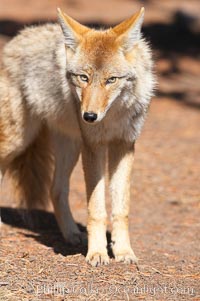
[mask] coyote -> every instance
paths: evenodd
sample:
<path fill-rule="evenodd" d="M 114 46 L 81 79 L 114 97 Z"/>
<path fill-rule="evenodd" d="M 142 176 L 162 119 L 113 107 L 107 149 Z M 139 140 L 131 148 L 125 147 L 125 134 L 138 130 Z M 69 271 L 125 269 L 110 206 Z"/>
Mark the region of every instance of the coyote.
<path fill-rule="evenodd" d="M 68 203 L 69 181 L 71 173 L 81 153 L 85 178 L 88 204 L 88 251 L 86 259 L 92 266 L 108 264 L 110 259 L 107 254 L 105 192 L 105 165 L 107 157 L 112 203 L 112 251 L 117 262 L 134 263 L 137 259 L 131 247 L 128 228 L 131 171 L 134 155 L 134 145 L 143 125 L 153 91 L 154 85 L 153 66 L 150 48 L 141 35 L 141 28 L 144 16 L 144 8 L 117 26 L 104 30 L 95 30 L 82 25 L 58 9 L 59 24 L 48 24 L 24 29 L 4 47 L 0 68 L 0 160 L 1 180 L 7 170 L 13 178 L 21 198 L 25 200 L 29 208 L 45 201 L 50 193 L 58 224 L 66 241 L 75 244 L 81 242 L 82 235 L 73 219 Z M 51 170 L 54 174 L 50 178 Z"/>

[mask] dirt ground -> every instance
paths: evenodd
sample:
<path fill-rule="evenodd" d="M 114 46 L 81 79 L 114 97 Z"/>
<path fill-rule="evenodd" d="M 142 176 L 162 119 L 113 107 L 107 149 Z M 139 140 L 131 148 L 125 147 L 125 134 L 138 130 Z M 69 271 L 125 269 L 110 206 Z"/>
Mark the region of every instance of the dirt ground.
<path fill-rule="evenodd" d="M 138 266 L 115 263 L 113 257 L 109 266 L 93 268 L 85 262 L 86 246 L 71 247 L 65 243 L 58 229 L 53 213 L 49 211 L 35 210 L 28 217 L 26 210 L 16 208 L 8 181 L 3 185 L 0 200 L 1 212 L 3 223 L 0 230 L 0 301 L 51 300 L 59 301 L 64 300 L 148 300 L 200 300 L 200 224 L 199 220 L 200 210 L 200 191 L 199 186 L 200 164 L 200 110 L 200 57 L 199 18 L 197 14 L 200 1 L 159 1 L 142 1 L 149 10 L 144 29 L 145 34 L 152 43 L 154 49 L 158 82 L 157 96 L 153 99 L 144 129 L 136 145 L 136 152 L 132 180 L 130 223 L 131 243 L 139 261 Z M 32 16 L 29 9 L 24 11 L 23 17 L 19 4 L 23 5 L 23 1 L 12 1 L 16 6 L 8 8 L 5 1 L 1 0 L 0 24 L 5 25 L 1 29 L 0 48 L 19 27 L 12 26 L 24 21 L 33 22 L 36 18 L 37 1 L 31 1 Z M 74 216 L 82 231 L 85 231 L 87 215 L 84 181 L 80 161 L 73 174 L 71 181 L 70 202 Z M 88 17 L 88 1 L 65 1 L 71 10 L 78 11 L 71 3 L 82 4 L 85 23 L 94 23 L 94 19 Z M 94 12 L 100 11 L 99 19 L 94 15 L 98 23 L 108 22 L 110 14 L 103 15 L 101 6 L 95 0 L 93 4 Z M 112 14 L 111 23 L 122 18 L 121 7 L 123 1 L 115 1 L 116 14 Z M 43 14 L 40 19 L 47 19 L 48 13 L 54 20 L 53 8 Z M 130 11 L 131 0 L 127 0 L 125 6 L 127 16 Z M 133 8 L 137 6 L 140 1 L 134 1 Z M 4 23 L 11 19 L 18 23 Z M 108 197 L 107 204 L 110 213 L 110 203 Z M 108 231 L 108 241 L 110 241 L 110 232 Z M 108 230 L 112 228 L 108 222 Z"/>

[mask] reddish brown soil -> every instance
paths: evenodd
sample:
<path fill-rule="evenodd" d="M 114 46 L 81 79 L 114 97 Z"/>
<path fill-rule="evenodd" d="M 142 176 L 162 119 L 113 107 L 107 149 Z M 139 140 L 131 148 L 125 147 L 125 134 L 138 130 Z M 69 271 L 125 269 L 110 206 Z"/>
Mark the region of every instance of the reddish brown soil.
<path fill-rule="evenodd" d="M 0 301 L 17 300 L 114 300 L 200 300 L 200 224 L 199 220 L 200 208 L 200 191 L 199 187 L 200 165 L 199 155 L 200 151 L 200 113 L 200 86 L 199 75 L 200 71 L 199 54 L 199 20 L 197 16 L 200 1 L 145 1 L 148 11 L 145 26 L 145 33 L 150 36 L 154 47 L 157 64 L 156 68 L 158 75 L 158 96 L 153 100 L 144 130 L 136 146 L 136 153 L 132 181 L 132 197 L 130 217 L 130 225 L 131 241 L 135 252 L 139 259 L 139 266 L 115 263 L 113 258 L 109 266 L 94 268 L 85 263 L 86 247 L 80 246 L 75 248 L 66 245 L 56 225 L 52 212 L 34 211 L 28 219 L 25 211 L 16 209 L 8 183 L 3 186 L 0 203 L 4 223 L 1 227 L 0 248 Z M 104 3 L 87 1 L 66 1 L 64 5 L 68 11 L 86 22 L 103 22 L 112 23 L 130 13 L 130 6 L 134 10 L 139 2 L 112 0 L 113 8 L 108 3 L 105 15 L 103 11 Z M 44 11 L 47 1 L 42 2 L 43 7 L 38 16 L 39 1 L 30 1 L 30 7 L 23 10 L 23 1 L 12 1 L 12 5 L 6 6 L 9 1 L 1 0 L 0 20 L 9 20 L 31 22 L 36 19 L 54 19 L 54 4 L 50 5 L 49 10 Z M 80 161 L 73 174 L 70 201 L 74 217 L 84 232 L 87 215 L 84 182 Z M 185 12 L 197 19 L 186 29 L 181 26 L 181 36 L 174 34 L 174 29 L 180 30 L 180 18 L 189 18 Z M 8 39 L 4 34 L 0 40 L 0 47 Z M 175 20 L 174 18 L 177 9 L 182 11 Z M 56 6 L 62 6 L 62 1 L 55 1 Z M 9 31 L 8 27 L 4 27 L 2 34 Z M 111 211 L 108 197 L 108 211 Z M 95 12 L 92 18 L 91 11 Z"/>

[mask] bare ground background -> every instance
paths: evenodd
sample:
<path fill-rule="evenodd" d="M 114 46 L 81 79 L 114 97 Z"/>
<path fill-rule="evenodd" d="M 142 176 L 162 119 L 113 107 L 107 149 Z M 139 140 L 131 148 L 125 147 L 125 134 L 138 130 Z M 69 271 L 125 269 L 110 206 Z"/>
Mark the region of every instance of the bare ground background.
<path fill-rule="evenodd" d="M 26 24 L 56 20 L 55 8 L 59 6 L 70 15 L 87 24 L 100 25 L 111 25 L 129 16 L 143 4 L 146 8 L 146 17 L 144 27 L 144 32 L 154 48 L 158 86 L 157 96 L 153 100 L 143 132 L 136 145 L 136 153 L 132 181 L 132 197 L 130 219 L 131 240 L 136 254 L 139 258 L 139 266 L 119 264 L 112 259 L 110 266 L 93 268 L 85 263 L 86 246 L 79 246 L 75 248 L 66 245 L 57 227 L 54 215 L 50 212 L 35 210 L 28 219 L 25 211 L 17 209 L 8 181 L 3 185 L 0 202 L 3 224 L 0 230 L 0 300 L 114 300 L 200 300 L 200 224 L 199 220 L 200 206 L 200 191 L 199 187 L 200 169 L 200 76 L 200 20 L 199 16 L 200 4 L 198 0 L 184 1 L 135 1 L 127 0 L 93 1 L 87 0 L 45 1 L 0 0 L 0 49 L 4 43 Z M 71 185 L 70 201 L 75 219 L 84 232 L 87 216 L 84 182 L 80 161 L 72 176 Z M 109 198 L 108 197 L 108 208 L 110 212 Z"/>

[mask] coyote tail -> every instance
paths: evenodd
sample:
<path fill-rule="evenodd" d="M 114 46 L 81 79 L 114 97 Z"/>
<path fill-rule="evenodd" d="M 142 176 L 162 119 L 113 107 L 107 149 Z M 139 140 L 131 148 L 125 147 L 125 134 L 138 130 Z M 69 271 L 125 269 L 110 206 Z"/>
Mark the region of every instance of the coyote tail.
<path fill-rule="evenodd" d="M 48 130 L 44 125 L 35 139 L 29 147 L 21 154 L 13 160 L 8 169 L 8 176 L 11 180 L 13 185 L 15 195 L 20 205 L 29 209 L 36 208 L 45 208 L 48 202 L 52 170 L 52 161 L 50 139 Z"/>

